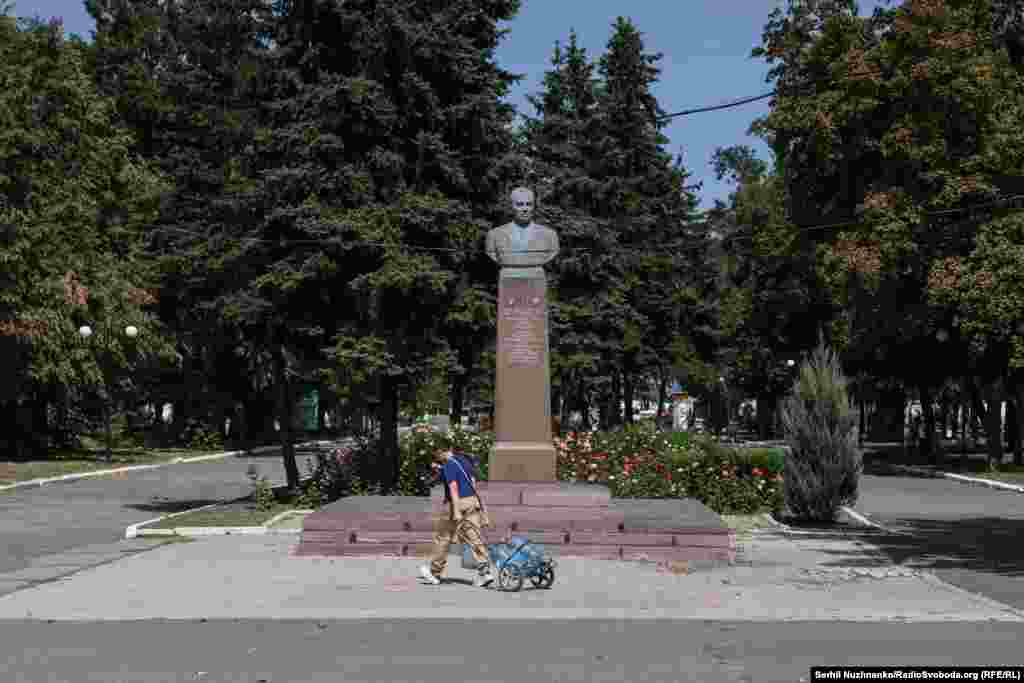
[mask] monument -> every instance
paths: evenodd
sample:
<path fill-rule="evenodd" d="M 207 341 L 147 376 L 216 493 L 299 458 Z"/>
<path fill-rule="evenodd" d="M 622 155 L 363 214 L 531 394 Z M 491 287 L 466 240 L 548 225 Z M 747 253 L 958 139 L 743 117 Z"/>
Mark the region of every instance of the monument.
<path fill-rule="evenodd" d="M 543 266 L 554 258 L 560 249 L 555 230 L 533 222 L 535 203 L 533 191 L 520 187 L 513 191 L 511 196 L 515 220 L 493 229 L 486 236 L 486 252 L 499 266 L 495 409 L 495 445 L 490 464 L 489 481 L 556 481 L 555 454 L 551 431 L 549 338 L 546 278 Z"/>
<path fill-rule="evenodd" d="M 695 500 L 613 500 L 607 485 L 556 480 L 556 453 L 551 434 L 550 378 L 545 266 L 560 251 L 556 231 L 533 222 L 534 194 L 524 187 L 512 192 L 515 221 L 490 230 L 486 238 L 486 251 L 499 267 L 495 414 L 495 449 L 490 458 L 489 479 L 477 483 L 495 527 L 483 531 L 486 542 L 497 542 L 519 532 L 558 555 L 609 559 L 735 561 L 735 541 L 729 530 L 714 513 Z M 334 501 L 306 517 L 296 556 L 396 555 L 401 556 L 424 555 L 430 551 L 435 516 L 446 513 L 441 485 L 436 485 L 428 500 L 405 496 L 353 496 Z"/>

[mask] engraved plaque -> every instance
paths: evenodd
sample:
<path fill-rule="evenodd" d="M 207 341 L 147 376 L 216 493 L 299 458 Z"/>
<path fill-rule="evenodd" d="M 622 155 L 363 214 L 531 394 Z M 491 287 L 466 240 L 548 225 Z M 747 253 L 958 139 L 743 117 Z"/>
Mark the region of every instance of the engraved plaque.
<path fill-rule="evenodd" d="M 500 308 L 501 344 L 504 366 L 511 368 L 543 368 L 545 359 L 546 314 L 543 284 L 509 278 L 502 281 Z"/>

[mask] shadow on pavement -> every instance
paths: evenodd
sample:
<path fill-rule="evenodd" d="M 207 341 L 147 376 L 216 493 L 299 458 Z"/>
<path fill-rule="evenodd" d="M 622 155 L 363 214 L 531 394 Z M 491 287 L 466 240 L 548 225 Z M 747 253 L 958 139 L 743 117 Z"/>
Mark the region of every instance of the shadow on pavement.
<path fill-rule="evenodd" d="M 156 500 L 146 503 L 140 503 L 128 504 L 123 507 L 146 512 L 150 512 L 168 514 L 190 510 L 200 507 L 216 504 L 220 504 L 232 501 L 227 501 L 212 499 L 195 499 L 191 500 Z"/>
<path fill-rule="evenodd" d="M 926 570 L 966 570 L 1012 577 L 1024 576 L 1024 549 L 1018 540 L 1024 536 L 1024 520 L 989 517 L 976 517 L 951 520 L 942 520 L 887 518 L 886 523 L 896 534 L 879 530 L 865 531 L 858 539 L 869 543 L 894 563 Z M 836 555 L 836 564 L 855 565 L 859 561 L 869 561 L 874 549 L 867 548 L 863 551 L 842 551 L 823 549 L 826 553 Z M 846 532 L 831 534 L 824 532 L 814 537 L 839 541 L 850 540 L 850 534 Z"/>

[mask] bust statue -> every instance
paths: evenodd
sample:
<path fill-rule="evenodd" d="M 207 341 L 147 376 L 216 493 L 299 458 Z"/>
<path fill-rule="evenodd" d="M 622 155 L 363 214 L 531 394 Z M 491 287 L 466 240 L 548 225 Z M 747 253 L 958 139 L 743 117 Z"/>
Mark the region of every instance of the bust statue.
<path fill-rule="evenodd" d="M 502 267 L 502 277 L 543 277 L 543 265 L 553 259 L 560 249 L 556 232 L 550 228 L 532 222 L 534 207 L 534 193 L 527 188 L 521 187 L 514 190 L 511 195 L 515 216 L 514 221 L 490 230 L 486 238 L 486 250 L 489 256 Z"/>

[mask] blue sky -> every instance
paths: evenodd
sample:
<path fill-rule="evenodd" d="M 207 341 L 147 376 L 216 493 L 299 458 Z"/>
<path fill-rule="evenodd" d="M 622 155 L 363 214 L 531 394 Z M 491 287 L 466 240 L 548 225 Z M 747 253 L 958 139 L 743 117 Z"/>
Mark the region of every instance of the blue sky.
<path fill-rule="evenodd" d="M 523 0 L 519 15 L 506 26 L 512 30 L 497 50 L 497 59 L 503 68 L 525 76 L 509 95 L 512 102 L 521 112 L 535 113 L 524 97 L 538 90 L 544 71 L 548 70 L 555 41 L 566 42 L 571 28 L 576 31 L 580 43 L 595 60 L 603 53 L 617 15 L 629 16 L 643 34 L 648 51 L 663 53 L 660 81 L 653 91 L 666 112 L 722 103 L 763 93 L 771 89 L 764 79 L 769 67 L 761 60 L 749 59 L 750 50 L 760 43 L 762 29 L 772 9 L 780 5 L 780 0 L 559 0 Z M 752 120 L 768 112 L 768 99 L 729 109 L 677 117 L 664 129 L 673 156 L 682 152 L 685 166 L 692 173 L 691 181 L 702 181 L 701 208 L 710 208 L 716 198 L 725 200 L 731 188 L 715 179 L 709 162 L 716 146 L 751 144 L 765 160 L 770 160 L 769 150 L 761 141 L 745 134 Z M 62 17 L 67 31 L 88 38 L 95 27 L 81 0 L 16 0 L 13 13 L 18 16 Z M 884 0 L 860 0 L 861 15 L 868 14 Z"/>

